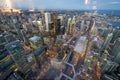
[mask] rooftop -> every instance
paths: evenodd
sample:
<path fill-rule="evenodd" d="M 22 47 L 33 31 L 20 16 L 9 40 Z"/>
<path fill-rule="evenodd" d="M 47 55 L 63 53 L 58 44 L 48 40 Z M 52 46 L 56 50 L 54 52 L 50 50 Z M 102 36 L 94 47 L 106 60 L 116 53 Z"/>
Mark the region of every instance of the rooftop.
<path fill-rule="evenodd" d="M 108 64 L 119 66 L 120 65 L 116 63 L 111 61 L 107 61 Z"/>
<path fill-rule="evenodd" d="M 45 47 L 42 47 L 40 48 L 33 52 L 33 53 L 35 56 L 39 56 L 44 50 L 45 52 Z"/>
<path fill-rule="evenodd" d="M 31 41 L 37 42 L 43 39 L 40 38 L 42 37 L 34 36 L 29 39 Z"/>
<path fill-rule="evenodd" d="M 21 45 L 19 41 L 15 41 L 11 42 L 5 45 L 6 48 L 15 47 L 19 45 Z"/>
<path fill-rule="evenodd" d="M 86 43 L 86 36 L 81 36 L 78 41 L 74 49 L 74 51 L 79 52 L 77 53 L 81 53 L 84 49 L 84 47 Z"/>

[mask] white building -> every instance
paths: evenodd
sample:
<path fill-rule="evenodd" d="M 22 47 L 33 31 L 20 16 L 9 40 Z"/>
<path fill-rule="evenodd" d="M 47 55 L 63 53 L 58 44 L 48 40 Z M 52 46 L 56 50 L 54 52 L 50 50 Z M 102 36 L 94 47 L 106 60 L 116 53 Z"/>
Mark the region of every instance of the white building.
<path fill-rule="evenodd" d="M 44 31 L 44 26 L 42 20 L 38 20 L 37 22 L 40 32 L 43 31 Z"/>
<path fill-rule="evenodd" d="M 49 31 L 49 24 L 52 20 L 51 19 L 51 14 L 49 13 L 45 13 L 45 21 L 46 27 L 46 31 Z"/>
<path fill-rule="evenodd" d="M 81 36 L 77 42 L 77 43 L 74 48 L 74 51 L 81 54 L 84 52 L 84 49 L 86 45 L 87 40 L 86 42 L 87 38 L 86 36 Z"/>
<path fill-rule="evenodd" d="M 61 21 L 61 25 L 63 22 L 63 17 L 64 19 L 63 15 L 58 15 L 58 19 L 62 20 Z"/>

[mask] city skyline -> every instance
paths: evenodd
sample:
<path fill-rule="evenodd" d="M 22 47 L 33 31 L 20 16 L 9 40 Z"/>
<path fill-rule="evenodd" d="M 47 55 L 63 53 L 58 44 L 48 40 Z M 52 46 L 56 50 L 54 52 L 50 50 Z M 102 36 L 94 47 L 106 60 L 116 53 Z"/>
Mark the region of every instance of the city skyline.
<path fill-rule="evenodd" d="M 60 0 L 1 0 L 0 7 L 0 80 L 120 80 L 120 11 L 119 7 L 120 2 L 119 0 L 113 1 L 115 0 L 104 0 L 106 1 L 100 0 L 64 0 L 66 1 Z"/>
<path fill-rule="evenodd" d="M 24 0 L 26 1 L 20 0 L 15 0 L 9 1 L 11 0 L 6 0 L 6 3 L 5 0 L 3 5 L 7 4 L 8 6 L 8 7 L 24 9 L 28 8 L 31 9 L 37 9 L 35 8 L 40 9 L 75 9 L 77 10 L 82 9 L 87 10 L 91 10 L 95 8 L 97 8 L 99 10 L 108 10 L 106 9 L 115 10 L 120 10 L 120 0 L 111 0 L 107 1 L 101 0 Z M 3 7 L 2 5 L 1 7 Z"/>

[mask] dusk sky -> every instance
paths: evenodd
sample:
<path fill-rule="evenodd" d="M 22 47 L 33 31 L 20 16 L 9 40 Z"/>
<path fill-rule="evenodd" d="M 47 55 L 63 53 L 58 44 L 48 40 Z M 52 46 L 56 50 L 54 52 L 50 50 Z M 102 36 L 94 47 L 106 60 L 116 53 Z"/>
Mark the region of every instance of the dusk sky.
<path fill-rule="evenodd" d="M 12 5 L 15 7 L 24 8 L 38 8 L 47 9 L 45 8 L 50 9 L 93 9 L 93 5 L 94 7 L 96 4 L 97 8 L 98 9 L 109 9 L 120 10 L 120 0 L 87 0 L 86 1 L 88 1 L 88 4 L 85 4 L 85 1 L 86 0 L 10 0 L 12 1 Z"/>

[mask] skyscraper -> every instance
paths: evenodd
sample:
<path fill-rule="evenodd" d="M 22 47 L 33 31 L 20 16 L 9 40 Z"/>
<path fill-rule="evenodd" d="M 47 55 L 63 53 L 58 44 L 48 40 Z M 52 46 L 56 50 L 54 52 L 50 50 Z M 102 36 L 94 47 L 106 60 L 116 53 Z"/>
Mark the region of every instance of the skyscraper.
<path fill-rule="evenodd" d="M 55 12 L 53 13 L 52 14 L 52 19 L 54 27 L 54 33 L 56 34 L 57 21 L 57 16 Z"/>
<path fill-rule="evenodd" d="M 70 34 L 74 34 L 73 33 L 75 30 L 76 19 L 74 15 L 70 24 Z"/>
<path fill-rule="evenodd" d="M 24 74 L 28 72 L 31 68 L 31 67 L 33 64 L 32 65 L 33 61 L 33 58 L 30 51 L 25 51 L 22 44 L 21 43 L 17 41 L 13 41 L 13 42 L 6 44 L 5 47 L 9 53 L 12 57 L 12 58 L 18 67 L 20 71 L 24 73 Z"/>
<path fill-rule="evenodd" d="M 103 44 L 101 49 L 102 49 L 103 52 L 108 46 L 113 36 L 113 34 L 111 33 L 109 34 L 108 34 L 107 38 L 106 38 L 104 43 Z"/>
<path fill-rule="evenodd" d="M 11 69 L 15 69 L 16 68 L 15 64 L 13 60 L 7 52 L 3 52 L 0 56 L 0 74 L 7 70 Z M 14 66 L 13 68 L 11 67 Z"/>
<path fill-rule="evenodd" d="M 60 19 L 61 23 L 61 25 L 63 25 L 63 21 L 64 19 L 63 15 L 58 15 L 58 19 Z"/>
<path fill-rule="evenodd" d="M 107 73 L 115 71 L 119 65 L 116 63 L 111 61 L 107 61 L 104 65 L 103 63 L 102 72 L 103 73 Z"/>
<path fill-rule="evenodd" d="M 49 24 L 51 21 L 51 14 L 49 13 L 45 13 L 45 21 L 46 27 L 46 31 L 49 32 Z"/>
<path fill-rule="evenodd" d="M 43 21 L 41 20 L 39 20 L 38 19 L 37 24 L 39 28 L 40 32 L 44 31 Z"/>
<path fill-rule="evenodd" d="M 51 22 L 49 24 L 49 31 L 53 33 L 52 34 L 56 32 L 55 28 L 56 29 L 55 27 L 54 29 L 54 24 L 55 23 Z"/>
<path fill-rule="evenodd" d="M 111 41 L 113 44 L 114 42 L 120 35 L 119 36 L 120 32 L 120 29 L 114 29 L 113 32 L 113 37 Z"/>
<path fill-rule="evenodd" d="M 119 80 L 119 78 L 115 76 L 104 74 L 101 76 L 101 80 Z"/>
<path fill-rule="evenodd" d="M 0 76 L 0 80 L 24 80 L 18 73 L 12 70 L 8 70 L 4 72 L 2 76 Z"/>
<path fill-rule="evenodd" d="M 34 55 L 37 66 L 40 68 L 47 59 L 45 52 L 45 47 L 41 46 L 43 47 L 39 48 L 33 52 L 33 56 Z"/>
<path fill-rule="evenodd" d="M 68 18 L 67 27 L 66 31 L 69 35 L 70 29 L 70 24 L 72 19 L 70 18 Z"/>
<path fill-rule="evenodd" d="M 111 52 L 110 53 L 114 58 L 113 59 L 115 62 L 120 63 L 120 38 L 118 38 L 115 42 L 114 46 Z"/>
<path fill-rule="evenodd" d="M 83 31 L 84 27 L 84 19 L 83 21 L 82 19 L 81 24 L 80 30 Z"/>
<path fill-rule="evenodd" d="M 109 28 L 103 28 L 103 32 L 102 37 L 105 39 L 108 35 L 108 34 L 112 33 L 112 28 L 111 27 Z"/>
<path fill-rule="evenodd" d="M 111 50 L 110 55 L 114 56 L 115 58 L 119 53 L 120 55 L 120 38 L 119 38 L 115 41 L 112 51 Z"/>
<path fill-rule="evenodd" d="M 116 57 L 115 55 L 114 61 L 118 63 L 120 63 L 120 51 L 117 55 Z"/>
<path fill-rule="evenodd" d="M 9 69 L 15 69 L 16 68 L 15 64 L 13 60 L 6 49 L 5 50 L 5 45 L 9 43 L 10 42 L 15 41 L 15 39 L 12 34 L 2 33 L 0 33 L 0 73 L 1 73 Z"/>
<path fill-rule="evenodd" d="M 16 40 L 12 34 L 9 34 L 5 36 L 5 39 L 7 43 L 11 42 Z"/>
<path fill-rule="evenodd" d="M 56 34 L 59 35 L 60 33 L 60 28 L 61 26 L 60 21 L 61 23 L 60 19 L 57 19 L 57 23 L 56 30 Z"/>

